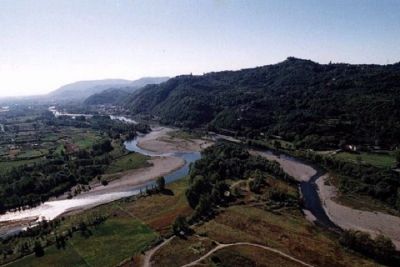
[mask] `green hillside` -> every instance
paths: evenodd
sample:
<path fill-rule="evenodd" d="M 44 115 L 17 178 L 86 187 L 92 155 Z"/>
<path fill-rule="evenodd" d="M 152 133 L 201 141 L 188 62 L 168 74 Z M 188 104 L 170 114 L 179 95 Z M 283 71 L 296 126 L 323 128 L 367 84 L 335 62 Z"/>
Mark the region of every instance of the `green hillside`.
<path fill-rule="evenodd" d="M 207 127 L 211 130 L 221 131 L 225 130 L 250 137 L 277 135 L 301 147 L 321 149 L 326 148 L 334 148 L 346 143 L 357 144 L 378 145 L 391 148 L 400 142 L 400 64 L 384 65 L 319 64 L 308 60 L 289 58 L 281 63 L 244 70 L 216 72 L 198 76 L 188 75 L 175 77 L 159 85 L 150 85 L 120 102 L 134 113 L 150 114 L 159 117 L 162 123 L 188 127 Z"/>

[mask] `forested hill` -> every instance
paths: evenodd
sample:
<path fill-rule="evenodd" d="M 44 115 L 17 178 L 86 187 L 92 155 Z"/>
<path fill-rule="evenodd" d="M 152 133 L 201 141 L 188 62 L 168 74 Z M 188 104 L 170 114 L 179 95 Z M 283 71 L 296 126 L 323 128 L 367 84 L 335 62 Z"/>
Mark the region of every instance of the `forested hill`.
<path fill-rule="evenodd" d="M 255 136 L 266 135 L 278 135 L 303 147 L 319 148 L 324 147 L 337 147 L 339 143 L 369 144 L 373 145 L 390 146 L 400 143 L 400 64 L 380 65 L 320 64 L 307 60 L 290 58 L 278 64 L 248 69 L 210 73 L 200 76 L 185 75 L 176 77 L 161 84 L 148 86 L 121 102 L 134 113 L 146 113 L 158 116 L 163 123 L 189 127 L 206 126 L 214 130 L 228 130 L 241 135 Z"/>
<path fill-rule="evenodd" d="M 87 105 L 99 105 L 110 104 L 112 105 L 117 104 L 125 99 L 131 94 L 137 90 L 149 84 L 159 84 L 169 79 L 168 77 L 145 77 L 134 81 L 129 84 L 129 86 L 121 87 L 111 87 L 107 89 L 97 93 L 91 95 L 85 99 L 84 104 Z"/>
<path fill-rule="evenodd" d="M 127 97 L 134 91 L 138 89 L 139 88 L 132 87 L 134 88 L 113 89 L 111 89 L 105 90 L 99 93 L 94 94 L 88 97 L 84 102 L 85 105 L 98 105 L 111 104 L 115 104 L 119 102 L 124 100 Z"/>

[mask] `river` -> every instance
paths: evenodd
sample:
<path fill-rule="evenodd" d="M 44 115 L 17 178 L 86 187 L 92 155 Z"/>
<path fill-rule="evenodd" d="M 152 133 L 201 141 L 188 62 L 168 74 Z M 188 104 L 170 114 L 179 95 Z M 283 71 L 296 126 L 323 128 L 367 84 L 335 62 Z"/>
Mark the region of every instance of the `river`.
<path fill-rule="evenodd" d="M 303 210 L 308 218 L 316 224 L 336 231 L 341 231 L 330 219 L 327 215 L 322 205 L 318 192 L 318 188 L 316 181 L 326 173 L 319 168 L 303 161 L 288 155 L 276 153 L 268 150 L 255 150 L 255 153 L 268 159 L 277 161 L 285 172 L 293 177 L 299 184 L 299 190 L 301 194 L 303 202 Z"/>
<path fill-rule="evenodd" d="M 56 107 L 52 106 L 47 109 L 51 112 L 52 112 L 55 117 L 64 116 L 70 117 L 74 119 L 78 117 L 92 118 L 95 115 L 90 114 L 86 114 L 70 113 L 62 112 L 57 110 Z M 134 120 L 126 117 L 125 116 L 109 115 L 110 119 L 115 120 L 119 120 L 126 123 L 133 124 L 138 124 L 137 121 Z"/>
<path fill-rule="evenodd" d="M 31 223 L 45 219 L 47 220 L 51 220 L 66 212 L 85 208 L 98 206 L 98 205 L 114 201 L 119 199 L 136 195 L 155 184 L 155 181 L 150 181 L 139 186 L 128 187 L 120 192 L 105 193 L 99 194 L 82 194 L 77 196 L 72 199 L 67 199 L 47 201 L 36 207 L 20 211 L 13 211 L 0 215 L 0 222 L 13 221 L 22 221 L 31 219 Z M 151 156 L 172 156 L 179 157 L 185 160 L 185 164 L 180 168 L 165 176 L 166 183 L 170 183 L 179 179 L 180 179 L 188 174 L 190 164 L 200 158 L 200 152 L 191 152 L 187 153 L 179 152 L 159 154 L 142 149 L 136 145 L 141 137 L 139 137 L 133 140 L 124 142 L 127 150 Z M 28 223 L 10 228 L 0 229 L 0 237 L 4 237 L 12 234 L 17 233 L 27 227 Z"/>
<path fill-rule="evenodd" d="M 156 181 L 150 181 L 139 186 L 128 187 L 117 192 L 111 192 L 96 194 L 82 194 L 70 199 L 54 200 L 45 202 L 39 206 L 21 211 L 16 211 L 8 212 L 0 216 L 0 222 L 32 219 L 32 221 L 38 221 L 43 219 L 50 220 L 55 218 L 68 211 L 91 207 L 110 202 L 126 197 L 136 195 L 147 188 L 153 186 Z M 316 223 L 329 228 L 337 228 L 333 222 L 329 218 L 322 207 L 315 182 L 322 174 L 319 170 L 316 173 L 299 183 L 299 187 L 304 200 L 304 208 L 310 212 L 316 219 Z M 138 146 L 138 141 L 145 136 L 142 135 L 130 141 L 124 143 L 126 149 L 130 151 L 139 153 L 150 156 L 172 156 L 181 158 L 185 160 L 185 165 L 165 176 L 166 183 L 170 183 L 180 179 L 188 174 L 190 163 L 191 163 L 201 158 L 200 152 L 189 152 L 157 153 L 143 149 Z M 276 156 L 280 161 L 284 160 L 290 163 L 307 165 L 303 162 L 291 157 L 283 155 Z M 0 229 L 0 237 L 13 233 L 26 227 L 26 224 L 12 229 Z M 270 151 L 264 151 L 264 154 L 273 155 Z M 282 166 L 285 171 L 285 167 Z"/>

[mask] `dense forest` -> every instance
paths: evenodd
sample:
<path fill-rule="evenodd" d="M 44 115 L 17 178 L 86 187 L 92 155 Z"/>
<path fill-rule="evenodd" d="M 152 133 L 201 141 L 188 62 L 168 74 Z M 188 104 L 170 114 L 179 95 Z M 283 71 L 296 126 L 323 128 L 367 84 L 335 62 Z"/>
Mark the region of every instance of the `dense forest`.
<path fill-rule="evenodd" d="M 202 153 L 202 158 L 194 163 L 191 167 L 190 172 L 190 185 L 186 192 L 186 196 L 189 204 L 195 211 L 192 217 L 195 220 L 200 217 L 213 212 L 213 207 L 229 202 L 235 194 L 225 194 L 230 191 L 230 186 L 228 186 L 227 181 L 245 180 L 251 178 L 250 189 L 254 192 L 258 193 L 261 187 L 266 184 L 266 175 L 271 175 L 275 178 L 291 183 L 295 183 L 293 178 L 284 172 L 277 162 L 273 161 L 269 161 L 259 156 L 252 156 L 242 146 L 221 142 L 206 149 Z"/>
<path fill-rule="evenodd" d="M 211 73 L 199 76 L 190 75 L 178 76 L 159 85 L 149 85 L 119 103 L 130 109 L 133 114 L 141 113 L 153 115 L 163 123 L 187 127 L 206 127 L 210 130 L 220 131 L 254 138 L 261 135 L 276 135 L 293 142 L 299 147 L 316 149 L 335 148 L 344 144 L 362 144 L 392 148 L 400 143 L 400 64 L 380 65 L 320 64 L 307 60 L 290 58 L 278 64 L 236 71 L 227 71 Z"/>
<path fill-rule="evenodd" d="M 102 92 L 94 94 L 87 98 L 84 102 L 85 105 L 113 105 L 118 103 L 122 101 L 127 97 L 130 95 L 130 90 L 126 89 L 109 89 Z"/>

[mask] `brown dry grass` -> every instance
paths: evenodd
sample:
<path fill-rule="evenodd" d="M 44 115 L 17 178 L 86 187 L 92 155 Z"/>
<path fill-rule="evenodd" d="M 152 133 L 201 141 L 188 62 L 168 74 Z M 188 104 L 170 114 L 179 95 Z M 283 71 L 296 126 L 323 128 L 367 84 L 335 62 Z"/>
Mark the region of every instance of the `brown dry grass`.
<path fill-rule="evenodd" d="M 261 202 L 257 203 L 257 197 L 247 192 L 246 196 L 241 199 L 241 206 L 237 204 L 221 210 L 214 219 L 194 227 L 196 234 L 204 237 L 193 236 L 186 240 L 177 239 L 169 243 L 156 252 L 153 259 L 157 266 L 175 266 L 188 263 L 199 258 L 201 253 L 194 254 L 191 248 L 197 242 L 203 242 L 207 239 L 210 243 L 214 240 L 221 243 L 250 242 L 275 248 L 294 257 L 316 266 L 378 266 L 375 263 L 347 251 L 339 245 L 335 236 L 315 226 L 305 219 L 303 214 L 296 208 L 283 209 L 274 212 L 266 210 L 266 205 Z M 246 265 L 234 265 L 238 263 L 255 263 L 249 266 L 297 266 L 296 263 L 287 264 L 281 261 L 287 261 L 279 256 L 257 250 L 241 246 L 237 248 L 225 249 L 212 255 L 220 255 L 222 260 L 230 254 L 231 262 L 227 261 L 228 266 L 248 266 Z M 290 194 L 297 194 L 296 189 L 280 181 L 268 179 L 270 186 L 282 188 Z M 149 210 L 149 214 L 142 217 L 144 221 L 155 222 L 153 211 Z M 139 209 L 145 208 L 149 201 L 135 207 Z M 181 199 L 182 203 L 186 202 L 183 194 Z M 159 214 L 156 218 L 167 218 Z M 239 186 L 246 192 L 245 186 Z M 209 256 L 208 264 L 212 263 Z M 238 255 L 233 257 L 234 252 Z M 184 191 L 182 186 L 180 190 Z"/>
<path fill-rule="evenodd" d="M 162 267 L 166 266 L 171 267 L 178 267 L 196 260 L 205 254 L 209 251 L 216 246 L 213 242 L 208 239 L 203 239 L 193 236 L 186 239 L 175 238 L 169 243 L 156 252 L 152 259 L 152 267 Z"/>
<path fill-rule="evenodd" d="M 222 243 L 245 242 L 251 242 L 276 248 L 297 258 L 316 266 L 376 266 L 376 264 L 349 253 L 342 248 L 332 236 L 310 224 L 300 212 L 288 211 L 276 214 L 258 208 L 245 206 L 234 206 L 230 207 L 220 214 L 213 220 L 204 224 L 196 229 L 198 232 Z"/>
<path fill-rule="evenodd" d="M 271 267 L 283 267 L 281 266 L 290 267 L 300 267 L 304 266 L 300 264 L 285 258 L 277 254 L 260 248 L 247 246 L 235 246 L 225 248 L 218 251 L 204 261 L 207 266 L 215 266 L 216 263 L 220 262 L 224 264 L 224 266 L 242 266 Z"/>
<path fill-rule="evenodd" d="M 183 179 L 166 187 L 173 192 L 173 195 L 163 194 L 152 195 L 147 197 L 142 197 L 135 201 L 124 204 L 123 209 L 134 215 L 147 224 L 153 229 L 163 234 L 167 234 L 171 233 L 171 226 L 175 220 L 179 215 L 188 216 L 192 211 L 187 202 L 185 195 L 185 190 L 187 186 L 187 179 Z"/>

